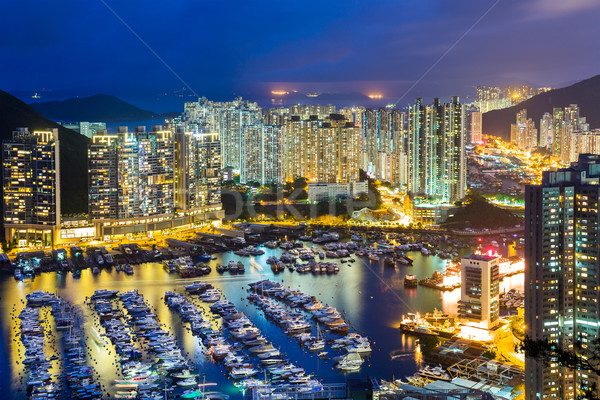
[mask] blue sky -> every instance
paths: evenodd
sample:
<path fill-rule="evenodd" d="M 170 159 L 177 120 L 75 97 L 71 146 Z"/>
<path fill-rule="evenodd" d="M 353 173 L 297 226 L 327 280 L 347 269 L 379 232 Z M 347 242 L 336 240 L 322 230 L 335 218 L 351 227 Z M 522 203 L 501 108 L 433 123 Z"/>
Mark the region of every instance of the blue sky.
<path fill-rule="evenodd" d="M 42 91 L 48 99 L 106 93 L 136 102 L 187 87 L 188 91 L 219 100 L 239 95 L 257 99 L 274 89 L 297 90 L 305 92 L 345 92 L 378 93 L 407 102 L 418 96 L 472 95 L 474 85 L 530 82 L 535 85 L 557 85 L 583 79 L 597 74 L 600 57 L 597 47 L 600 34 L 600 2 L 593 0 L 467 0 L 445 1 L 427 0 L 353 1 L 264 1 L 176 0 L 172 1 L 104 0 L 57 0 L 50 2 L 35 0 L 9 0 L 3 4 L 0 16 L 0 88 L 24 98 L 34 91 Z M 463 34 L 463 38 L 411 91 L 407 91 Z M 486 12 L 485 17 L 471 30 L 467 30 Z M 131 32 L 119 17 L 136 33 Z M 148 44 L 150 51 L 139 38 Z"/>

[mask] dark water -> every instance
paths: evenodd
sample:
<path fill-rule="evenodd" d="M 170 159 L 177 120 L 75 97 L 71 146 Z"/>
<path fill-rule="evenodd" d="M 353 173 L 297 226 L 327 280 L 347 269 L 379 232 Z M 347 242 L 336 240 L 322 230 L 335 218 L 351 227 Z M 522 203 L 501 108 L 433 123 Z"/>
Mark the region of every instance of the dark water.
<path fill-rule="evenodd" d="M 201 278 L 179 279 L 176 274 L 170 275 L 164 271 L 161 264 L 146 264 L 135 267 L 135 273 L 132 277 L 122 273 L 102 271 L 99 275 L 93 275 L 90 270 L 83 270 L 80 279 L 73 279 L 71 275 L 62 276 L 52 273 L 45 273 L 31 281 L 15 282 L 11 277 L 0 280 L 0 335 L 3 344 L 0 348 L 0 387 L 10 389 L 10 398 L 24 398 L 19 379 L 24 367 L 17 362 L 24 349 L 16 335 L 19 321 L 16 317 L 24 306 L 25 296 L 33 291 L 42 289 L 53 292 L 74 303 L 80 304 L 97 289 L 110 289 L 123 291 L 138 289 L 155 310 L 160 322 L 165 324 L 182 348 L 196 364 L 201 375 L 206 375 L 206 381 L 219 383 L 215 390 L 242 397 L 226 377 L 221 365 L 215 364 L 202 354 L 200 341 L 188 331 L 175 313 L 168 309 L 162 298 L 167 290 L 185 291 L 183 286 L 197 280 L 209 281 L 252 320 L 273 343 L 292 361 L 325 382 L 344 382 L 348 377 L 365 379 L 366 375 L 382 378 L 402 377 L 414 373 L 420 361 L 420 354 L 415 349 L 415 339 L 402 334 L 398 328 L 402 315 L 413 311 L 430 312 L 436 307 L 454 316 L 461 290 L 445 293 L 423 287 L 403 289 L 404 274 L 415 273 L 419 279 L 431 276 L 434 271 L 443 269 L 446 262 L 434 256 L 423 256 L 419 253 L 408 254 L 414 261 L 414 266 L 395 269 L 354 256 L 358 260 L 353 264 L 340 264 L 339 275 L 318 275 L 284 272 L 275 276 L 265 262 L 270 255 L 281 255 L 281 249 L 271 250 L 265 248 L 265 255 L 251 258 L 237 256 L 230 252 L 220 255 L 219 259 L 210 262 L 214 272 Z M 266 319 L 257 308 L 246 300 L 248 283 L 266 278 L 277 281 L 312 295 L 343 312 L 351 330 L 368 336 L 372 341 L 373 352 L 359 373 L 346 375 L 337 372 L 332 361 L 319 360 L 316 356 L 305 351 L 295 341 L 284 334 L 278 326 Z M 116 377 L 114 351 L 110 345 L 100 347 L 90 337 L 87 344 L 89 348 L 88 359 L 105 384 L 109 385 Z M 217 274 L 214 266 L 232 260 L 241 260 L 246 266 L 246 273 L 242 275 Z M 83 304 L 86 323 L 91 325 L 94 311 Z M 511 286 L 522 287 L 522 275 L 511 278 Z M 390 352 L 402 355 L 392 361 Z M 335 350 L 328 349 L 333 356 Z"/>

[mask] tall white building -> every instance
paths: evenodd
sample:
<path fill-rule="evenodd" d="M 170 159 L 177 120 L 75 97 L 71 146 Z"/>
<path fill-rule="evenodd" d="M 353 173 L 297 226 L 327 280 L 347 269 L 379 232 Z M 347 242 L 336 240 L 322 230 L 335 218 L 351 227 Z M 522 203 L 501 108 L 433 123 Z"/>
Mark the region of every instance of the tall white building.
<path fill-rule="evenodd" d="M 459 316 L 462 321 L 461 335 L 467 338 L 477 340 L 490 338 L 490 330 L 496 327 L 499 321 L 499 257 L 479 254 L 473 254 L 462 258 L 461 263 L 461 299 L 459 303 Z"/>
<path fill-rule="evenodd" d="M 553 132 L 553 128 L 552 115 L 549 113 L 545 113 L 542 117 L 540 121 L 539 144 L 540 147 L 548 148 L 552 148 Z"/>
<path fill-rule="evenodd" d="M 471 143 L 480 143 L 483 141 L 482 130 L 482 113 L 479 111 L 472 111 L 471 114 Z"/>

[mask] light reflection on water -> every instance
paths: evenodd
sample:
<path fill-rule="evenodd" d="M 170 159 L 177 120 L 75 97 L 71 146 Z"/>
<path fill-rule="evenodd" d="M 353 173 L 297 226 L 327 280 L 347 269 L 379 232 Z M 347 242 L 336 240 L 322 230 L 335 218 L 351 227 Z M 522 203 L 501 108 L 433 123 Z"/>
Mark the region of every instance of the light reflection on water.
<path fill-rule="evenodd" d="M 103 271 L 98 275 L 93 275 L 90 270 L 83 270 L 80 279 L 74 279 L 71 274 L 63 275 L 45 273 L 31 281 L 16 282 L 11 278 L 3 278 L 0 282 L 2 297 L 0 304 L 0 334 L 4 346 L 0 346 L 0 387 L 11 387 L 13 398 L 23 398 L 23 392 L 16 392 L 21 386 L 19 379 L 23 372 L 22 364 L 17 362 L 24 351 L 20 341 L 14 337 L 18 329 L 18 321 L 16 317 L 23 307 L 26 294 L 39 289 L 54 292 L 70 302 L 81 304 L 97 289 L 103 288 L 124 291 L 138 289 L 157 314 L 159 320 L 176 338 L 181 348 L 196 364 L 208 382 L 219 383 L 218 390 L 233 395 L 239 393 L 225 376 L 221 366 L 206 358 L 198 341 L 163 301 L 164 292 L 171 290 L 184 291 L 183 285 L 198 280 L 210 282 L 251 319 L 289 358 L 326 382 L 343 382 L 347 376 L 338 373 L 332 361 L 320 360 L 314 355 L 303 351 L 294 340 L 282 333 L 281 329 L 268 319 L 253 305 L 246 301 L 248 283 L 268 278 L 317 297 L 324 303 L 337 307 L 344 315 L 354 331 L 368 335 L 374 344 L 374 351 L 360 372 L 351 376 L 364 379 L 366 375 L 390 379 L 412 374 L 421 360 L 420 352 L 415 352 L 416 340 L 399 332 L 398 327 L 402 315 L 408 312 L 429 312 L 436 308 L 454 316 L 461 289 L 445 293 L 423 287 L 403 289 L 404 274 L 414 273 L 420 279 L 431 276 L 434 271 L 442 269 L 446 262 L 434 256 L 423 256 L 419 253 L 408 253 L 414 261 L 414 267 L 399 267 L 395 269 L 354 256 L 357 260 L 355 264 L 340 263 L 340 273 L 336 275 L 301 275 L 287 271 L 274 276 L 266 262 L 267 257 L 281 254 L 281 250 L 264 249 L 265 254 L 254 258 L 252 262 L 247 258 L 237 256 L 230 252 L 219 255 L 219 259 L 211 262 L 214 271 L 206 277 L 183 279 L 166 273 L 160 264 L 146 264 L 134 267 L 135 273 L 132 277 L 122 273 Z M 109 344 L 102 347 L 90 338 L 87 342 L 89 360 L 106 385 L 117 377 L 113 347 Z M 239 259 L 247 266 L 246 275 L 219 275 L 215 270 L 216 265 Z M 82 305 L 87 329 L 95 322 L 94 313 L 87 305 Z M 511 278 L 510 283 L 522 287 L 523 274 Z M 392 351 L 403 355 L 391 361 Z M 208 305 L 193 301 L 199 306 L 208 310 Z"/>

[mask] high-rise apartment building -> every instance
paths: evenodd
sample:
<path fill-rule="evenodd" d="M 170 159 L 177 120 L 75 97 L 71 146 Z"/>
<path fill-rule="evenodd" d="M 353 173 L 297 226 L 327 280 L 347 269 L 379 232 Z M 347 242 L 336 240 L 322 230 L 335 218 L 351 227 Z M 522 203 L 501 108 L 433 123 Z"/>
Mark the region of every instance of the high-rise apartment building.
<path fill-rule="evenodd" d="M 465 139 L 468 143 L 473 144 L 481 143 L 483 141 L 482 130 L 482 114 L 477 107 L 465 107 L 464 112 Z"/>
<path fill-rule="evenodd" d="M 461 299 L 459 303 L 459 316 L 463 322 L 462 333 L 465 337 L 477 340 L 486 339 L 490 336 L 488 332 L 499 324 L 499 286 L 500 282 L 499 269 L 499 257 L 480 254 L 473 254 L 462 258 L 461 263 Z"/>
<path fill-rule="evenodd" d="M 175 183 L 174 187 L 175 195 L 175 206 L 178 211 L 190 214 L 196 214 L 216 207 L 220 208 L 221 202 L 221 186 L 220 182 L 221 158 L 221 147 L 218 133 L 204 133 L 185 131 L 184 127 L 177 127 L 174 137 L 175 147 L 174 159 L 175 163 Z"/>
<path fill-rule="evenodd" d="M 549 113 L 545 113 L 542 117 L 540 121 L 539 144 L 540 147 L 548 148 L 552 148 L 553 134 L 553 116 Z"/>
<path fill-rule="evenodd" d="M 554 107 L 552 115 L 553 132 L 552 141 L 552 155 L 557 157 L 561 155 L 561 148 L 562 144 L 561 140 L 563 135 L 564 111 L 561 107 Z"/>
<path fill-rule="evenodd" d="M 119 235 L 154 232 L 222 217 L 220 194 L 221 147 L 218 134 L 184 130 L 183 126 L 176 127 L 175 134 L 172 127 L 155 126 L 147 133 L 145 127 L 137 127 L 133 133 L 120 126 L 116 134 L 99 134 L 94 136 L 89 147 L 89 217 L 96 226 L 97 235 L 101 237 Z"/>
<path fill-rule="evenodd" d="M 88 150 L 88 211 L 90 220 L 105 220 L 117 218 L 118 214 L 119 194 L 118 196 L 119 186 L 118 177 L 119 155 L 118 147 L 119 143 L 119 135 L 114 135 L 105 134 L 97 134 L 92 137 Z"/>
<path fill-rule="evenodd" d="M 265 185 L 282 182 L 282 127 L 274 125 L 261 125 L 247 126 L 245 134 L 246 143 L 244 147 L 245 151 L 245 155 L 243 158 L 240 179 L 241 183 L 256 182 Z"/>
<path fill-rule="evenodd" d="M 258 126 L 262 125 L 262 111 L 256 102 L 251 102 L 238 98 L 230 102 L 217 102 L 209 101 L 204 97 L 195 102 L 189 102 L 185 104 L 185 110 L 180 122 L 188 130 L 202 132 L 218 133 L 221 145 L 221 163 L 223 168 L 229 167 L 240 172 L 245 154 L 246 139 L 245 135 L 248 127 Z"/>
<path fill-rule="evenodd" d="M 31 132 L 26 128 L 18 128 L 13 132 L 12 139 L 3 141 L 3 153 L 2 151 L 4 201 L 3 212 L 5 235 L 6 240 L 21 246 L 47 247 L 52 245 L 56 242 L 58 229 L 60 225 L 61 204 L 60 200 L 60 163 L 58 129 Z"/>
<path fill-rule="evenodd" d="M 544 339 L 563 349 L 580 354 L 599 337 L 600 313 L 599 265 L 598 206 L 600 198 L 600 155 L 582 154 L 570 168 L 544 172 L 541 185 L 527 186 L 525 194 L 525 263 L 525 318 L 526 334 L 534 340 Z M 598 376 L 584 369 L 572 369 L 561 366 L 556 358 L 544 362 L 526 357 L 525 370 L 526 399 L 577 399 L 598 382 Z"/>
<path fill-rule="evenodd" d="M 502 98 L 502 91 L 499 87 L 491 86 L 476 86 L 476 99 L 475 106 L 483 113 L 494 110 L 509 107 L 511 103 L 510 99 L 506 99 Z"/>
<path fill-rule="evenodd" d="M 529 152 L 533 150 L 537 147 L 538 134 L 535 124 L 531 118 L 527 118 L 527 109 L 522 109 L 517 114 L 515 124 L 511 124 L 511 143 L 516 146 L 520 151 Z"/>
<path fill-rule="evenodd" d="M 146 132 L 145 127 L 136 127 L 135 132 L 128 132 L 127 127 L 119 127 L 117 135 L 98 135 L 93 138 L 88 152 L 89 158 L 89 212 L 91 220 L 140 218 L 174 213 L 174 158 L 172 134 L 170 130 L 163 130 L 162 126 L 153 126 L 152 131 Z"/>
<path fill-rule="evenodd" d="M 62 123 L 63 126 L 67 128 L 75 131 L 91 139 L 95 135 L 102 131 L 106 130 L 106 123 L 102 122 L 76 122 L 74 123 Z"/>
<path fill-rule="evenodd" d="M 563 149 L 561 152 L 561 160 L 565 163 L 571 163 L 577 161 L 580 154 L 590 153 L 593 154 L 600 154 L 600 130 L 585 131 L 581 130 L 573 132 L 568 131 L 568 134 L 563 135 Z M 568 125 L 565 130 L 571 128 Z"/>
<path fill-rule="evenodd" d="M 408 145 L 407 149 L 408 167 L 408 190 L 415 194 L 424 195 L 447 202 L 453 202 L 461 199 L 465 196 L 466 186 L 466 176 L 465 143 L 462 110 L 458 97 L 453 97 L 450 103 L 442 104 L 435 98 L 432 105 L 423 105 L 421 98 L 417 99 L 414 105 L 409 106 L 408 123 Z"/>
<path fill-rule="evenodd" d="M 405 150 L 406 144 L 406 133 L 405 128 L 406 114 L 397 109 L 380 108 L 376 110 L 366 109 L 361 119 L 363 123 L 361 139 L 361 168 L 374 178 L 389 182 L 395 186 L 401 186 L 406 184 L 406 179 L 401 172 L 406 169 L 406 154 Z"/>
<path fill-rule="evenodd" d="M 360 128 L 348 121 L 340 114 L 332 114 L 326 119 L 319 119 L 315 116 L 303 120 L 298 116 L 292 116 L 283 128 L 283 179 L 289 181 L 299 177 L 304 177 L 313 182 L 350 182 L 357 181 L 359 177 L 360 145 Z"/>
<path fill-rule="evenodd" d="M 289 107 L 289 112 L 290 116 L 297 116 L 301 119 L 308 119 L 312 116 L 315 116 L 319 119 L 326 119 L 330 115 L 336 113 L 336 107 L 333 105 L 303 105 L 297 104 Z"/>

